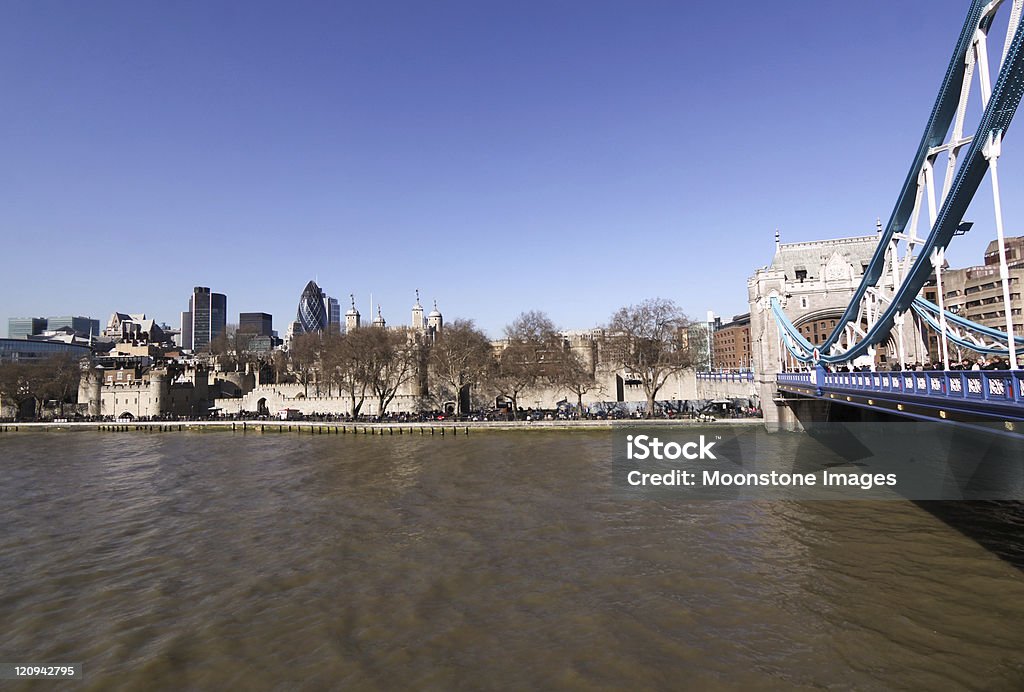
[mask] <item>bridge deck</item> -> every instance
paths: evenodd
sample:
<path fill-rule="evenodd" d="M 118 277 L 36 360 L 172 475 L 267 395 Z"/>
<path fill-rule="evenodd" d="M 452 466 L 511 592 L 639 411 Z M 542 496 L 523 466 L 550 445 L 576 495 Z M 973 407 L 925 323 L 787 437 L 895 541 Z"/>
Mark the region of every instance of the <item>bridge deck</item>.
<path fill-rule="evenodd" d="M 958 422 L 975 422 L 979 420 L 1003 421 L 1008 430 L 1023 429 L 1015 424 L 1024 421 L 1024 370 L 972 371 L 872 372 L 830 373 L 819 367 L 808 372 L 781 373 L 776 377 L 779 391 L 825 400 L 830 400 L 918 419 Z"/>

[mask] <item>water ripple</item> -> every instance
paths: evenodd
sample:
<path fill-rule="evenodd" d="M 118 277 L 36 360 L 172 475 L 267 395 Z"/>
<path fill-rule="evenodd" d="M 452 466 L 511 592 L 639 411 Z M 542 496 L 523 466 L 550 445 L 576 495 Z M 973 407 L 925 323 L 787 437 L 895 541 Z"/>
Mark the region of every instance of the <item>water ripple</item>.
<path fill-rule="evenodd" d="M 1024 683 L 1024 578 L 1007 556 L 1024 554 L 1024 513 L 1012 506 L 958 509 L 958 526 L 939 510 L 900 502 L 621 502 L 608 489 L 609 440 L 603 433 L 539 434 L 497 432 L 455 439 L 209 434 L 18 434 L 0 440 L 5 481 L 0 488 L 0 625 L 0 660 L 81 661 L 87 689 L 535 688 L 757 688 L 800 687 L 1013 689 Z M 785 435 L 769 453 L 787 454 Z"/>

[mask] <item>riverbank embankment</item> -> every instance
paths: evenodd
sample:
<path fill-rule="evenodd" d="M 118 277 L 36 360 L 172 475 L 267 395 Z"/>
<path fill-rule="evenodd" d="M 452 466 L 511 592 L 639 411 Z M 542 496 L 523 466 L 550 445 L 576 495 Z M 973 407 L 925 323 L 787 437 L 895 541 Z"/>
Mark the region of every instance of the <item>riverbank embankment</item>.
<path fill-rule="evenodd" d="M 0 433 L 90 431 L 115 432 L 214 432 L 322 434 L 391 435 L 466 435 L 472 432 L 497 431 L 556 431 L 607 430 L 636 427 L 752 426 L 764 424 L 760 418 L 741 418 L 713 420 L 679 419 L 639 419 L 564 421 L 482 421 L 450 422 L 446 421 L 394 423 L 382 422 L 268 421 L 167 421 L 37 422 L 0 424 Z"/>

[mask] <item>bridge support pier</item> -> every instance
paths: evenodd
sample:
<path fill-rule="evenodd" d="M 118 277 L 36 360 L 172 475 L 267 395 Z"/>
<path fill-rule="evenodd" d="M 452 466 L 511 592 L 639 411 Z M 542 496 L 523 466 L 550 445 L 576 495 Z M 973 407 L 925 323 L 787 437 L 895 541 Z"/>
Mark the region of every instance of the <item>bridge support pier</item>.
<path fill-rule="evenodd" d="M 771 433 L 778 432 L 803 432 L 804 428 L 796 411 L 792 408 L 794 400 L 780 398 L 777 384 L 775 380 L 775 373 L 767 375 L 759 375 L 755 385 L 759 391 L 763 414 L 763 419 L 766 430 Z"/>
<path fill-rule="evenodd" d="M 803 432 L 804 428 L 799 416 L 790 403 L 779 401 L 775 401 L 763 407 L 765 428 L 770 432 Z"/>

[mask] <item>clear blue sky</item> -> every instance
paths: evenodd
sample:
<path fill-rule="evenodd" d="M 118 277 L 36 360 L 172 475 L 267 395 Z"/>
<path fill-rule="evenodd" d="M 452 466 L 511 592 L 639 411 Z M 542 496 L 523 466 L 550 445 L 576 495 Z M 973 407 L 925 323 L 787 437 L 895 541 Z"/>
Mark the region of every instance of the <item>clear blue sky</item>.
<path fill-rule="evenodd" d="M 876 217 L 888 218 L 916 147 L 968 6 L 966 1 L 823 3 L 586 1 L 500 2 L 57 2 L 37 0 L 0 4 L 0 238 L 0 317 L 28 315 L 86 314 L 105 322 L 111 311 L 142 312 L 176 326 L 194 284 L 226 293 L 232 323 L 240 311 L 271 311 L 282 334 L 309 278 L 343 299 L 353 292 L 365 316 L 372 292 L 390 323 L 406 323 L 416 287 L 428 306 L 435 297 L 447 319 L 470 316 L 494 336 L 522 310 L 543 309 L 563 328 L 584 328 L 605 322 L 616 308 L 651 297 L 672 298 L 694 317 L 710 309 L 727 316 L 746 310 L 746 277 L 771 259 L 775 227 L 790 241 L 871 233 Z M 1009 132 L 1002 169 L 1008 234 L 1020 233 L 1023 156 L 1014 156 L 1024 123 Z M 974 216 L 983 227 L 953 245 L 953 265 L 975 264 L 993 233 L 988 186 Z"/>

